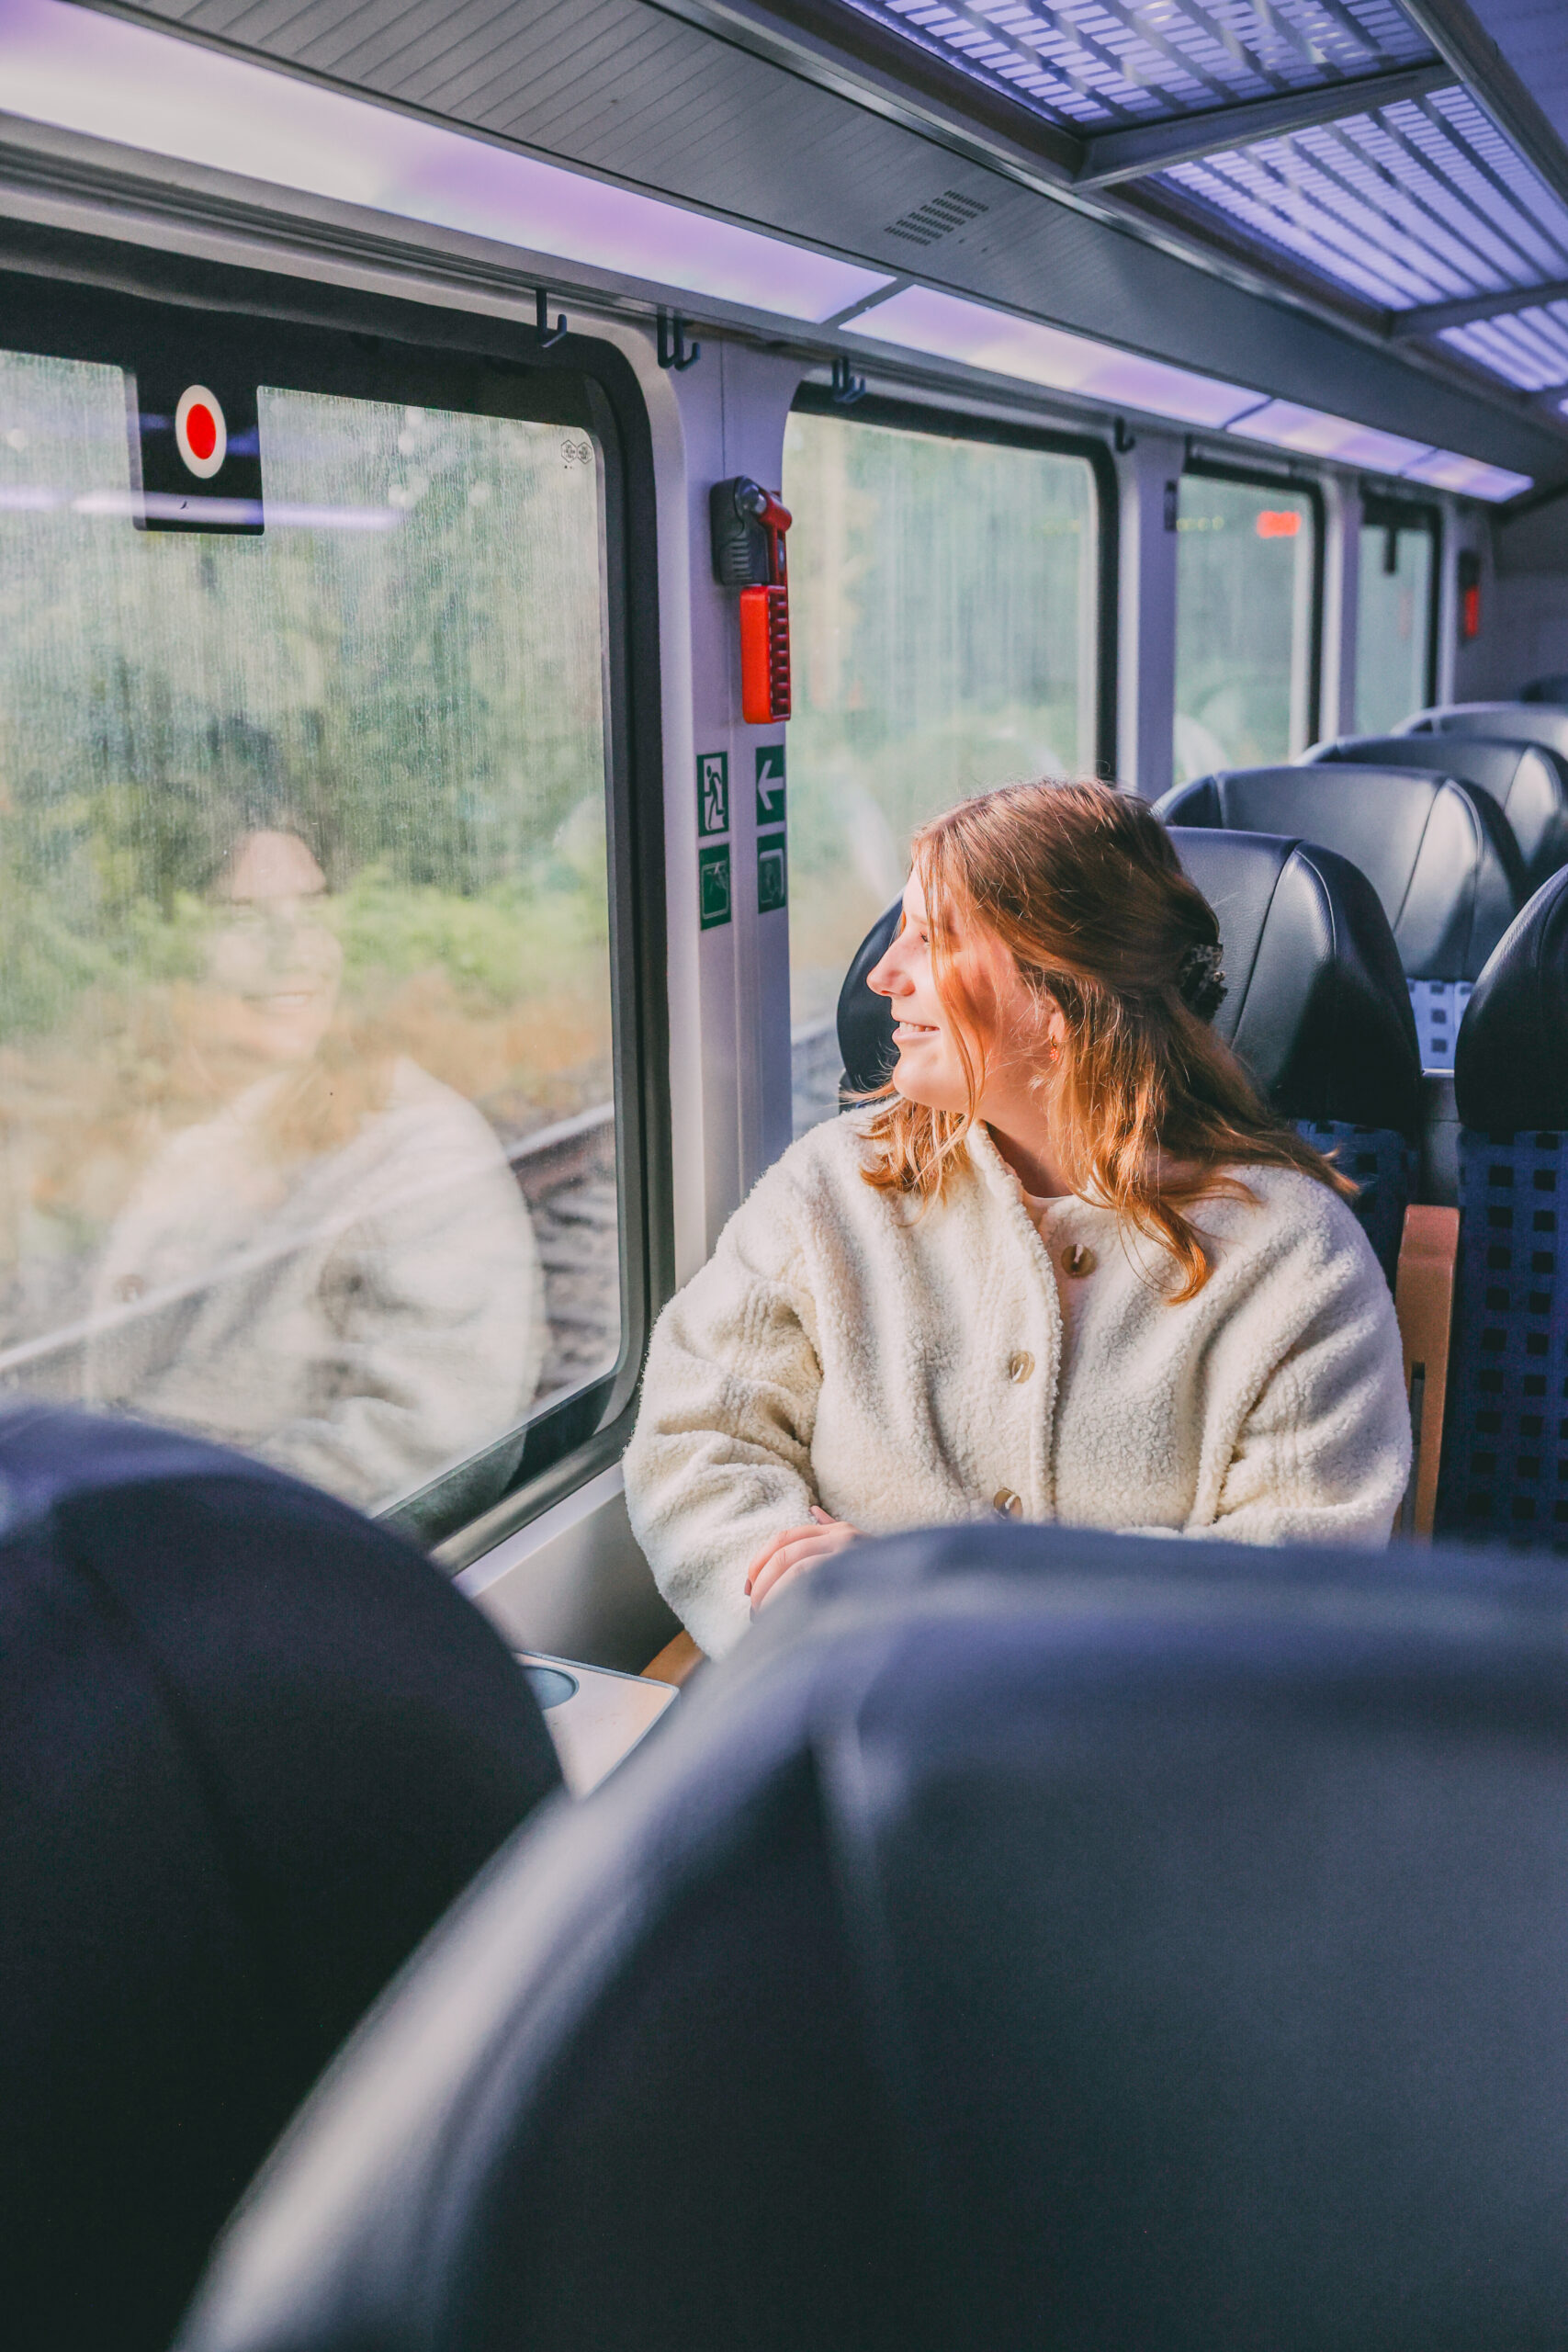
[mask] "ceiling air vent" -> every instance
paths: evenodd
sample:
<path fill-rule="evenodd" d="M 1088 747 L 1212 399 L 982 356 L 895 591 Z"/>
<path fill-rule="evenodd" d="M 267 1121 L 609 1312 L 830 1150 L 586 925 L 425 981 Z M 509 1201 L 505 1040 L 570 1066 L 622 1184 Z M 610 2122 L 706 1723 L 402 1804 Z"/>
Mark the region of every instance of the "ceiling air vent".
<path fill-rule="evenodd" d="M 929 246 L 988 210 L 987 206 L 950 189 L 903 215 L 887 228 L 886 233 L 921 246 Z"/>

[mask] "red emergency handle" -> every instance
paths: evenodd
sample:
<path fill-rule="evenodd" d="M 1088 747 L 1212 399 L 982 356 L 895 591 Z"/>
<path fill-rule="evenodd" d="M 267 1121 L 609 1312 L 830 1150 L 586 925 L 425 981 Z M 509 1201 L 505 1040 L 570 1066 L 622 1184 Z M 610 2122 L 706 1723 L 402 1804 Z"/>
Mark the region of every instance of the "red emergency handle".
<path fill-rule="evenodd" d="M 784 584 L 743 587 L 739 597 L 743 721 L 752 725 L 789 719 L 791 713 L 791 678 L 788 593 Z"/>

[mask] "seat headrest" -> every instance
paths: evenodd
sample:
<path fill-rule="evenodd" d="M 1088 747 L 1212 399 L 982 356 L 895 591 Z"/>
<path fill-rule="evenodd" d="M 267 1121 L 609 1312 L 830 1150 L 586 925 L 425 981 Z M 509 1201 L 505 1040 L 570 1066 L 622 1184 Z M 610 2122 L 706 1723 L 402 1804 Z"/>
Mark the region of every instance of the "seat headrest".
<path fill-rule="evenodd" d="M 1393 929 L 1404 972 L 1411 978 L 1472 980 L 1517 910 L 1522 872 L 1517 850 L 1495 802 L 1446 777 L 1391 767 L 1296 765 L 1219 773 L 1174 788 L 1156 803 L 1157 811 L 1171 826 L 1202 826 L 1307 838 L 1349 861 L 1371 881 Z"/>
<path fill-rule="evenodd" d="M 1420 1057 L 1409 999 L 1386 918 L 1366 877 L 1342 858 L 1298 841 L 1173 829 L 1172 838 L 1182 865 L 1214 910 L 1221 932 L 1228 991 L 1213 1025 L 1241 1058 L 1265 1099 L 1290 1119 L 1390 1127 L 1414 1135 L 1418 1115 Z M 884 1081 L 897 1057 L 890 1005 L 867 989 L 865 978 L 895 934 L 901 907 L 896 900 L 868 934 L 851 967 L 839 1000 L 839 1037 L 851 1091 L 872 1091 Z"/>
<path fill-rule="evenodd" d="M 1400 1561 L 1009 1527 L 961 1527 L 854 1549 L 826 1565 L 682 1701 L 669 1728 L 580 1814 L 520 1839 L 430 1944 L 310 2104 L 236 2222 L 177 2340 L 175 2352 L 477 2352 L 636 2345 L 643 2352 L 833 2346 L 837 2352 L 937 2352 L 939 2347 L 1422 2345 L 1469 2352 L 1554 2342 L 1568 2297 L 1568 1759 L 1560 1578 L 1509 1561 Z"/>
<path fill-rule="evenodd" d="M 1549 703 L 1517 701 L 1465 703 L 1434 707 L 1405 718 L 1393 731 L 1396 735 L 1436 733 L 1478 734 L 1502 739 L 1542 743 L 1568 757 L 1568 708 L 1554 707 Z"/>
<path fill-rule="evenodd" d="M 1247 1068 L 1267 1101 L 1292 1121 L 1337 1121 L 1416 1132 L 1419 1114 L 1420 1056 L 1409 996 L 1386 917 L 1366 876 L 1347 860 L 1307 841 L 1171 827 L 1172 839 L 1184 869 L 1213 908 L 1220 925 L 1229 991 L 1213 1024 Z"/>
<path fill-rule="evenodd" d="M 1456 1107 L 1463 1125 L 1495 1134 L 1568 1128 L 1568 868 L 1548 880 L 1522 910 L 1489 960 L 1466 1009 L 1455 1056 Z"/>
<path fill-rule="evenodd" d="M 220 2223 L 291 2112 L 350 2029 L 474 1872 L 560 1776 L 537 1706 L 498 1634 L 420 1553 L 341 1503 L 248 1459 L 137 1424 L 33 1406 L 0 1417 L 0 1780 L 7 1796 L 0 1887 L 8 1952 L 0 2017 L 0 2202 L 6 2216 L 6 2338 L 16 2352 L 101 2345 L 162 2352 Z"/>
<path fill-rule="evenodd" d="M 1568 760 L 1544 745 L 1461 734 L 1345 738 L 1317 745 L 1305 755 L 1302 764 L 1342 763 L 1416 768 L 1450 776 L 1475 791 L 1484 791 L 1499 808 L 1519 854 L 1521 871 L 1516 878 L 1526 895 L 1568 860 Z"/>

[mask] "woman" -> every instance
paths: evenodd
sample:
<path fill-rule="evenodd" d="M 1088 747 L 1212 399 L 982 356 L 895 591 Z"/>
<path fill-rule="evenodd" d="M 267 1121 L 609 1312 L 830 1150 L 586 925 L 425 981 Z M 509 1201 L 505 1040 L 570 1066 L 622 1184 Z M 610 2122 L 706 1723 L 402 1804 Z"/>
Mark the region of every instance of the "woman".
<path fill-rule="evenodd" d="M 711 1260 L 660 1317 L 625 1474 L 633 1525 L 666 1595 L 705 1651 L 722 1654 L 781 1589 L 857 1535 L 990 1513 L 1149 1533 L 1378 1544 L 1387 1540 L 1410 1464 L 1401 1347 L 1387 1284 L 1346 1202 L 1354 1187 L 1264 1105 L 1207 1023 L 1222 995 L 1217 923 L 1148 808 L 1100 784 L 1013 786 L 961 804 L 918 836 L 900 932 L 869 981 L 894 1004 L 898 1062 L 881 1096 L 797 1140 L 730 1220 Z"/>
<path fill-rule="evenodd" d="M 236 839 L 219 873 L 203 982 L 184 997 L 187 1081 L 205 1085 L 219 1107 L 165 1140 L 119 1212 L 98 1262 L 84 1381 L 86 1398 L 239 1445 L 367 1509 L 382 1507 L 519 1427 L 536 1388 L 545 1337 L 541 1273 L 527 1209 L 491 1127 L 475 1106 L 340 1011 L 343 950 L 327 914 L 326 877 L 309 846 L 294 831 L 253 830 Z M 492 1501 L 516 1455 L 475 1470 L 474 1507 Z"/>

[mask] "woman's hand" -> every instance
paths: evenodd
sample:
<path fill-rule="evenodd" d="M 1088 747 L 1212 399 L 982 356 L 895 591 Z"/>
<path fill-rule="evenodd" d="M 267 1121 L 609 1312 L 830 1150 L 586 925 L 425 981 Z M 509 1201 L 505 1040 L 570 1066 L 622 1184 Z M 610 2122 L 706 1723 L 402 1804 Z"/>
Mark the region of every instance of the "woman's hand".
<path fill-rule="evenodd" d="M 856 1541 L 861 1532 L 847 1522 L 836 1521 L 820 1507 L 811 1506 L 811 1523 L 788 1529 L 771 1539 L 750 1565 L 745 1589 L 750 1598 L 752 1617 L 791 1580 Z"/>

